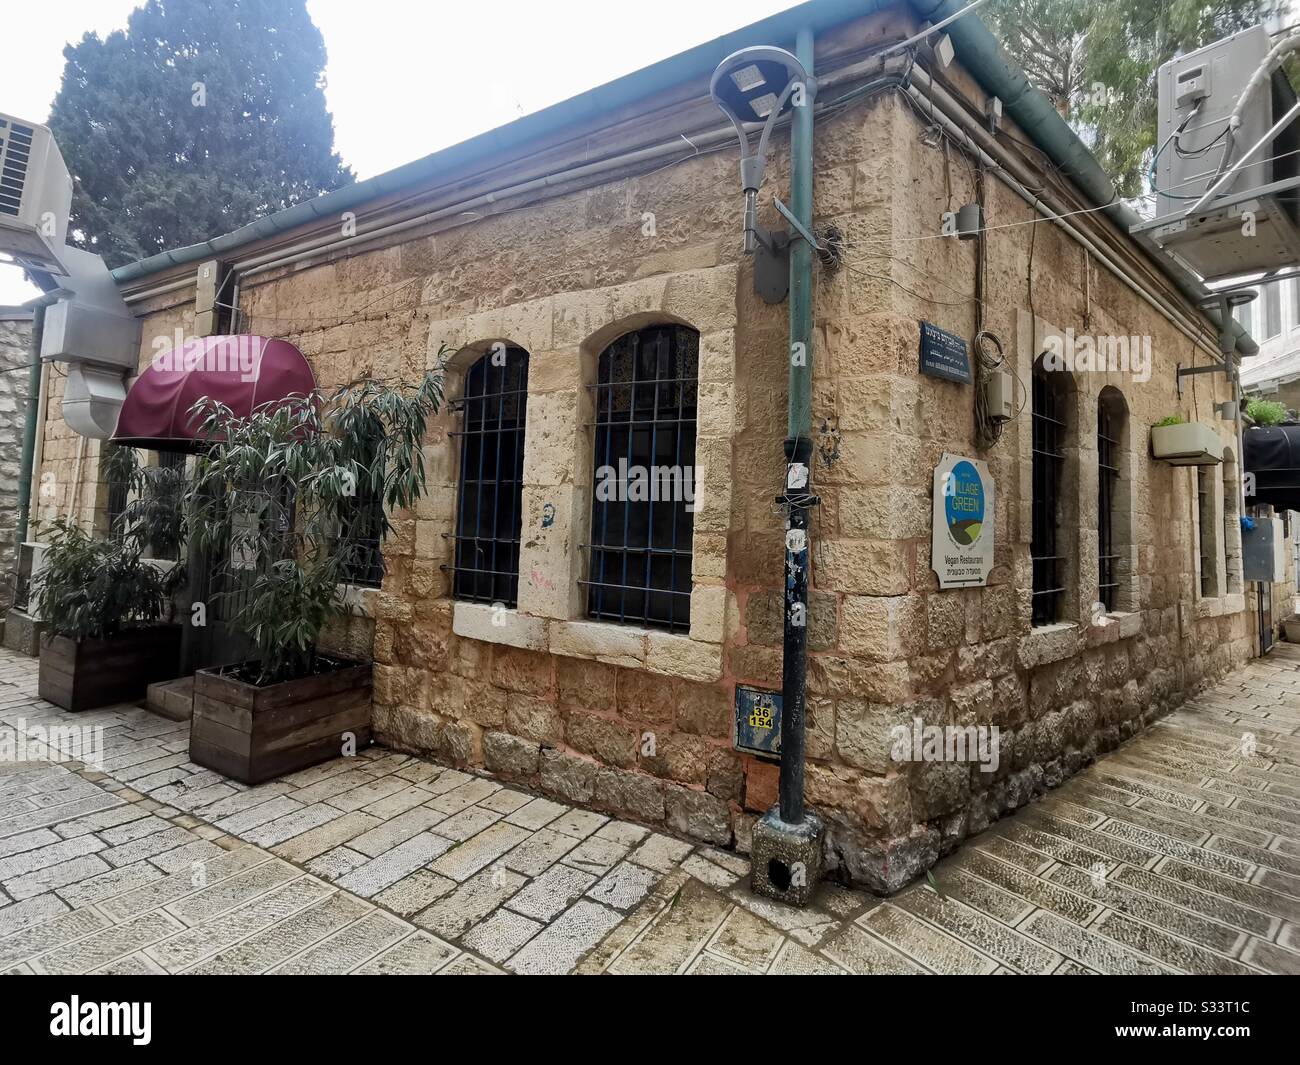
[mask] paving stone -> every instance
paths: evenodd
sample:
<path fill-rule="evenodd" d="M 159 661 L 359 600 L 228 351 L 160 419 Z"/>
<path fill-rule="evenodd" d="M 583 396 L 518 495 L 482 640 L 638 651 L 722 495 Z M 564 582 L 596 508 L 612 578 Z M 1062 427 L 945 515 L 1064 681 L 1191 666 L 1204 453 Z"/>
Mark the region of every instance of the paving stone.
<path fill-rule="evenodd" d="M 360 809 L 404 790 L 406 782 L 399 779 L 386 778 L 378 780 L 372 780 L 365 784 L 338 795 L 333 795 L 324 801 L 340 810 L 349 812 Z"/>
<path fill-rule="evenodd" d="M 6 817 L 0 817 L 0 839 L 18 833 L 62 823 L 90 813 L 121 805 L 123 800 L 112 794 L 100 794 L 77 800 L 55 808 L 39 809 Z"/>
<path fill-rule="evenodd" d="M 384 951 L 356 970 L 357 975 L 425 975 L 437 972 L 457 953 L 455 948 L 425 931 L 417 931 L 405 939 Z"/>
<path fill-rule="evenodd" d="M 472 775 L 453 769 L 445 768 L 434 777 L 426 780 L 421 784 L 435 796 L 443 794 L 475 779 Z M 408 776 L 403 779 L 410 779 Z"/>
<path fill-rule="evenodd" d="M 705 952 L 698 955 L 685 971 L 685 975 L 728 976 L 751 975 L 762 975 L 759 972 L 742 968 L 732 962 Z"/>
<path fill-rule="evenodd" d="M 437 825 L 436 833 L 455 842 L 463 842 L 476 835 L 484 829 L 500 820 L 503 815 L 479 806 L 472 806 L 448 817 Z"/>
<path fill-rule="evenodd" d="M 786 939 L 778 930 L 760 920 L 744 908 L 734 907 L 708 942 L 706 949 L 743 971 L 755 973 L 765 972 Z"/>
<path fill-rule="evenodd" d="M 425 869 L 418 869 L 413 873 L 399 880 L 374 896 L 372 901 L 407 918 L 430 905 L 456 888 L 456 882 Z"/>
<path fill-rule="evenodd" d="M 1062 954 L 1098 972 L 1119 975 L 1165 974 L 1172 970 L 1152 960 L 1050 913 L 1039 910 L 1020 925 L 1022 931 Z"/>
<path fill-rule="evenodd" d="M 449 815 L 457 813 L 464 809 L 477 803 L 501 788 L 500 784 L 480 778 L 472 778 L 465 783 L 447 792 L 437 795 L 426 804 L 432 808 Z"/>
<path fill-rule="evenodd" d="M 323 803 L 318 803 L 291 812 L 250 829 L 236 833 L 248 842 L 261 847 L 271 847 L 342 817 L 342 813 L 333 806 Z"/>
<path fill-rule="evenodd" d="M 129 804 L 122 804 L 53 825 L 52 831 L 64 838 L 68 838 L 146 818 L 146 813 Z M 7 840 L 0 840 L 0 854 L 4 853 L 3 845 Z"/>
<path fill-rule="evenodd" d="M 91 854 L 55 864 L 3 882 L 3 888 L 10 897 L 18 901 L 72 884 L 109 870 L 110 866 L 97 855 Z"/>
<path fill-rule="evenodd" d="M 578 901 L 520 949 L 506 964 L 507 969 L 523 974 L 557 974 L 569 972 L 586 952 L 594 948 L 600 941 L 622 918 L 617 912 L 584 899 Z"/>
<path fill-rule="evenodd" d="M 0 940 L 0 967 L 6 967 L 22 960 L 53 950 L 110 926 L 111 922 L 94 907 L 72 911 L 44 919 L 39 923 L 29 924 Z"/>
<path fill-rule="evenodd" d="M 346 814 L 319 827 L 305 832 L 271 848 L 274 853 L 290 861 L 305 863 L 383 824 L 379 819 L 363 812 Z"/>
<path fill-rule="evenodd" d="M 382 912 L 372 912 L 275 969 L 274 973 L 288 975 L 343 974 L 351 971 L 403 938 L 410 930 L 409 926 L 390 915 Z"/>
<path fill-rule="evenodd" d="M 372 857 L 376 857 L 411 838 L 433 827 L 446 819 L 446 815 L 424 806 L 418 806 L 379 823 L 367 831 L 349 840 L 348 848 Z"/>
<path fill-rule="evenodd" d="M 318 875 L 334 881 L 348 874 L 371 860 L 368 856 L 353 850 L 346 846 L 339 846 L 307 862 L 306 868 Z"/>
<path fill-rule="evenodd" d="M 527 882 L 524 877 L 501 866 L 484 870 L 413 918 L 414 923 L 445 939 L 457 940 L 471 926 L 477 923 L 517 892 Z"/>
<path fill-rule="evenodd" d="M 370 897 L 446 852 L 453 845 L 447 840 L 430 832 L 426 832 L 411 838 L 351 871 L 338 879 L 338 886 L 366 898 Z"/>
<path fill-rule="evenodd" d="M 693 850 L 693 845 L 656 833 L 631 852 L 630 860 L 637 864 L 666 873 L 685 858 Z"/>
<path fill-rule="evenodd" d="M 229 833 L 237 835 L 286 815 L 303 809 L 304 804 L 287 796 L 281 795 L 270 798 L 265 802 L 229 815 L 214 821 L 216 826 Z"/>
<path fill-rule="evenodd" d="M 535 799 L 506 816 L 505 820 L 509 823 L 531 830 L 542 829 L 570 808 L 540 797 Z"/>
<path fill-rule="evenodd" d="M 0 860 L 0 882 L 7 881 L 72 859 L 104 850 L 104 842 L 91 835 L 64 840 L 55 838 L 55 842 L 16 853 Z"/>
<path fill-rule="evenodd" d="M 100 856 L 114 866 L 127 865 L 178 848 L 194 841 L 194 837 L 185 828 L 169 827 L 164 830 L 100 852 Z"/>
<path fill-rule="evenodd" d="M 184 898 L 168 904 L 164 909 L 188 926 L 195 926 L 244 903 L 298 877 L 301 873 L 288 863 L 274 859 L 202 888 Z"/>
<path fill-rule="evenodd" d="M 690 854 L 681 864 L 681 868 L 691 875 L 718 890 L 726 890 L 741 880 L 742 877 L 707 860 L 699 854 Z"/>
<path fill-rule="evenodd" d="M 1219 975 L 1245 975 L 1253 972 L 1250 968 L 1210 950 L 1189 943 L 1182 939 L 1118 913 L 1107 912 L 1091 926 L 1092 930 L 1159 960 L 1177 971 L 1200 974 Z"/>
<path fill-rule="evenodd" d="M 478 805 L 504 815 L 512 813 L 533 801 L 534 797 L 526 793 L 507 788 L 503 788 L 477 803 Z"/>
<path fill-rule="evenodd" d="M 452 962 L 438 971 L 436 975 L 458 976 L 471 975 L 503 975 L 502 971 L 491 966 L 487 963 L 469 954 L 462 954 Z"/>
<path fill-rule="evenodd" d="M 106 845 L 115 846 L 135 840 L 172 827 L 169 822 L 152 814 L 147 815 L 118 826 L 101 830 L 96 833 Z"/>
<path fill-rule="evenodd" d="M 684 971 L 688 964 L 703 948 L 733 908 L 731 902 L 698 881 L 688 880 L 649 927 L 610 966 L 610 972 L 626 974 L 671 974 Z"/>
<path fill-rule="evenodd" d="M 102 901 L 96 905 L 110 916 L 119 921 L 140 913 L 165 906 L 175 901 L 267 860 L 266 855 L 251 848 L 241 848 L 235 851 L 225 852 L 203 863 L 199 869 L 190 868 L 166 876 L 142 887 Z"/>
<path fill-rule="evenodd" d="M 924 969 L 856 924 L 849 924 L 829 938 L 822 950 L 830 959 L 857 975 L 915 975 L 924 974 Z"/>
<path fill-rule="evenodd" d="M 785 940 L 768 970 L 770 975 L 846 975 L 846 971 L 828 959 L 812 952 L 792 940 Z"/>
<path fill-rule="evenodd" d="M 300 877 L 233 909 L 170 937 L 148 948 L 147 953 L 168 972 L 176 972 L 205 959 L 263 929 L 327 897 L 335 889 L 312 877 Z"/>
<path fill-rule="evenodd" d="M 1059 954 L 987 917 L 956 899 L 941 896 L 927 887 L 909 890 L 893 901 L 899 908 L 925 920 L 955 938 L 975 947 L 986 955 L 1019 973 L 1044 974 L 1052 972 L 1062 960 Z M 901 946 L 907 945 L 878 932 L 882 937 Z"/>
<path fill-rule="evenodd" d="M 433 796 L 425 789 L 412 785 L 403 787 L 399 785 L 399 789 L 386 797 L 373 802 L 364 808 L 367 813 L 385 820 L 392 819 L 406 811 L 419 807 Z"/>
<path fill-rule="evenodd" d="M 68 974 L 85 973 L 149 945 L 182 928 L 176 919 L 161 911 L 152 911 L 123 923 L 94 933 L 70 945 L 61 947 L 42 955 L 32 964 L 41 971 L 52 974 Z"/>
<path fill-rule="evenodd" d="M 328 898 L 301 911 L 225 950 L 187 971 L 200 974 L 250 974 L 266 972 L 372 910 L 368 905 L 343 892 L 336 892 Z"/>
<path fill-rule="evenodd" d="M 48 828 L 42 828 L 0 839 L 0 860 L 8 857 L 59 842 L 62 837 Z"/>
<path fill-rule="evenodd" d="M 70 907 L 52 892 L 7 905 L 0 914 L 0 940 L 68 912 Z"/>
<path fill-rule="evenodd" d="M 555 865 L 530 882 L 508 901 L 508 907 L 524 915 L 543 921 L 551 920 L 596 883 L 596 876 L 564 865 Z"/>
<path fill-rule="evenodd" d="M 564 863 L 597 875 L 604 874 L 625 857 L 628 850 L 627 846 L 605 839 L 601 839 L 593 836 L 585 840 L 566 855 L 563 859 Z"/>
<path fill-rule="evenodd" d="M 190 842 L 174 849 L 150 856 L 148 862 L 162 871 L 169 874 L 196 867 L 224 853 L 223 849 L 215 844 L 200 837 L 194 839 Z"/>
<path fill-rule="evenodd" d="M 1242 955 L 1242 961 L 1259 968 L 1266 972 L 1290 975 L 1300 975 L 1300 954 L 1251 937 Z"/>
<path fill-rule="evenodd" d="M 289 790 L 290 797 L 306 806 L 319 802 L 326 802 L 339 797 L 356 788 L 364 786 L 374 781 L 374 777 L 355 766 L 343 772 L 331 775 L 304 787 Z"/>
<path fill-rule="evenodd" d="M 505 866 L 529 876 L 535 876 L 543 872 L 579 845 L 579 841 L 574 837 L 543 828 L 533 833 L 509 852 L 501 861 Z"/>
<path fill-rule="evenodd" d="M 494 962 L 501 963 L 545 927 L 542 923 L 506 909 L 501 908 L 467 932 L 462 940 L 465 947 L 480 954 Z"/>
<path fill-rule="evenodd" d="M 467 841 L 456 845 L 431 864 L 434 872 L 460 882 L 483 869 L 527 837 L 527 831 L 514 825 L 499 821 Z"/>
<path fill-rule="evenodd" d="M 648 828 L 628 822 L 616 820 L 609 820 L 594 832 L 596 837 L 629 848 L 639 844 L 651 832 Z"/>
<path fill-rule="evenodd" d="M 165 970 L 159 965 L 143 953 L 133 953 L 120 958 L 94 970 L 92 975 L 113 976 L 147 976 L 166 975 Z"/>
<path fill-rule="evenodd" d="M 147 862 L 141 862 L 117 868 L 59 889 L 56 893 L 74 908 L 84 907 L 105 898 L 120 894 L 162 878 L 163 873 Z"/>
<path fill-rule="evenodd" d="M 607 816 L 584 810 L 570 809 L 548 824 L 547 828 L 580 839 L 585 839 L 610 820 Z"/>
<path fill-rule="evenodd" d="M 658 873 L 640 866 L 624 862 L 616 866 L 585 893 L 592 900 L 622 911 L 627 911 L 640 904 L 660 877 Z"/>

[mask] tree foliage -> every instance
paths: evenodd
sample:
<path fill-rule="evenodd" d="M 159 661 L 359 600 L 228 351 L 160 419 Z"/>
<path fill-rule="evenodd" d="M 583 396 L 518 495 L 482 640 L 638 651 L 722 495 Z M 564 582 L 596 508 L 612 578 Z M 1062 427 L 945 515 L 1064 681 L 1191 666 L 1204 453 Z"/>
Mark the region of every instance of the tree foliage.
<path fill-rule="evenodd" d="M 323 95 L 324 43 L 302 0 L 150 0 L 131 14 L 126 29 L 101 38 L 93 32 L 65 48 L 66 69 L 48 121 L 76 181 L 70 230 L 73 241 L 104 256 L 111 266 L 209 238 L 350 182 L 354 177 L 333 149 L 333 125 Z"/>
<path fill-rule="evenodd" d="M 1010 55 L 1092 149 L 1124 197 L 1145 192 L 1143 182 L 1156 137 L 1158 67 L 1171 58 L 1263 21 L 1277 11 L 1278 0 L 994 0 L 980 11 Z"/>

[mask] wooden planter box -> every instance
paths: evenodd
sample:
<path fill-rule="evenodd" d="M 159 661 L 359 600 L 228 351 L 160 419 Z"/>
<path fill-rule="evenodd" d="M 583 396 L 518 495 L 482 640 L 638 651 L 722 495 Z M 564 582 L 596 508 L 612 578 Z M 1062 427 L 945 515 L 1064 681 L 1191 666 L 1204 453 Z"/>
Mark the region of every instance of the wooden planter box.
<path fill-rule="evenodd" d="M 207 669 L 196 672 L 189 752 L 191 761 L 251 785 L 338 757 L 342 752 L 345 732 L 355 736 L 357 751 L 368 745 L 371 738 L 372 664 L 344 663 L 336 670 L 263 687 L 249 684 L 220 669 Z"/>
<path fill-rule="evenodd" d="M 111 638 L 74 640 L 64 636 L 47 636 L 42 639 L 39 660 L 38 689 L 40 697 L 67 710 L 76 712 L 112 704 L 143 699 L 149 684 L 179 676 L 181 629 L 178 625 L 159 625 L 127 630 Z"/>
<path fill-rule="evenodd" d="M 1217 432 L 1208 426 L 1195 422 L 1161 426 L 1153 426 L 1151 430 L 1151 444 L 1153 457 L 1172 465 L 1213 465 L 1221 462 L 1223 455 L 1223 443 Z"/>

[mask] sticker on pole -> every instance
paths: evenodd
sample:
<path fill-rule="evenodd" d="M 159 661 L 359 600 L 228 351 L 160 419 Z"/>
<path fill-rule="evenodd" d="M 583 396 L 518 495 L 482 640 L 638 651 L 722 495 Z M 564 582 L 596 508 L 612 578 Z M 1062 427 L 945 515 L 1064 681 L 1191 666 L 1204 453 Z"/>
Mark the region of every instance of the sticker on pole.
<path fill-rule="evenodd" d="M 976 586 L 985 586 L 993 564 L 995 513 L 994 484 L 985 463 L 979 460 L 945 454 L 934 470 L 931 565 L 938 577 L 940 588 Z"/>

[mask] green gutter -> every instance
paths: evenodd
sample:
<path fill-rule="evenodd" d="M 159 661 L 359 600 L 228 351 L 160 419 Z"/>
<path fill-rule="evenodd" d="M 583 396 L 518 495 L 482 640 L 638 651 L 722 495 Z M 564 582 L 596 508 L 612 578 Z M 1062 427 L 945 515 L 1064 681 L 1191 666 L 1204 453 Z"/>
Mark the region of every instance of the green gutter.
<path fill-rule="evenodd" d="M 35 445 L 39 421 L 39 398 L 42 364 L 40 356 L 46 306 L 58 298 L 48 294 L 37 298 L 26 305 L 33 313 L 30 340 L 31 361 L 29 366 L 23 437 L 18 484 L 17 515 L 15 534 L 17 546 L 23 544 L 27 538 L 33 485 Z M 16 546 L 14 558 L 18 557 Z"/>
<path fill-rule="evenodd" d="M 112 276 L 119 285 L 131 283 L 168 268 L 226 256 L 234 249 L 327 217 L 337 221 L 340 214 L 382 197 L 414 187 L 461 181 L 483 166 L 531 142 L 542 141 L 578 124 L 606 118 L 652 95 L 702 81 L 706 83 L 717 63 L 738 49 L 753 44 L 792 46 L 799 28 L 816 33 L 896 5 L 900 0 L 811 0 L 530 115 L 384 173 L 267 216 L 230 233 L 193 245 L 169 251 L 112 270 Z"/>
<path fill-rule="evenodd" d="M 1091 153 L 1043 93 L 1033 87 L 1024 73 L 1012 62 L 988 28 L 976 15 L 967 15 L 947 27 L 958 60 L 984 89 L 1001 99 L 1005 113 L 1014 120 L 1078 188 L 1089 202 L 1111 218 L 1126 234 L 1144 219 L 1118 199 L 1114 184 Z M 1210 292 L 1200 280 L 1171 261 L 1148 253 L 1150 260 L 1197 306 Z M 956 13 L 968 4 L 970 0 L 908 0 L 920 18 L 935 23 Z M 1229 318 L 1228 333 L 1235 338 L 1237 352 L 1243 355 L 1257 355 L 1258 346 L 1240 324 Z M 1216 325 L 1223 327 L 1218 310 L 1210 309 L 1205 312 Z"/>

